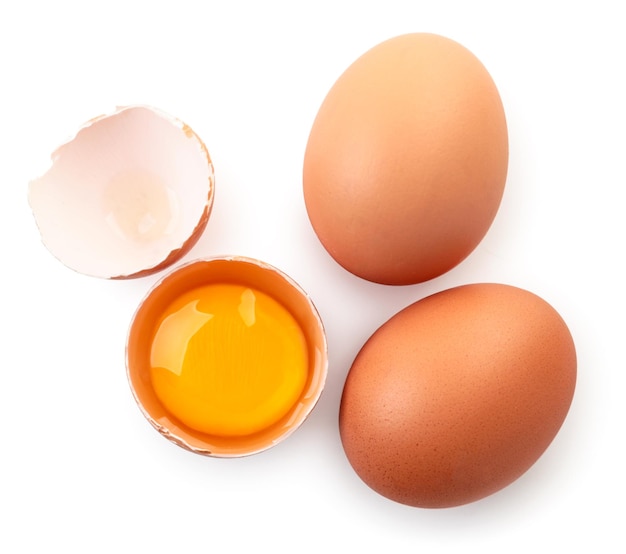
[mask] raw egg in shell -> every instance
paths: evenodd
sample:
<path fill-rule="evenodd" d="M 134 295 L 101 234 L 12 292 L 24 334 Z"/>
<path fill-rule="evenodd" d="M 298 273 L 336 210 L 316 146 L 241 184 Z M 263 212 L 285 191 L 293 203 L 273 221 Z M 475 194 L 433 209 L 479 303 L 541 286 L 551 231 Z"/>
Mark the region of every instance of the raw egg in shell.
<path fill-rule="evenodd" d="M 311 300 L 297 284 L 281 271 L 265 263 L 242 257 L 225 257 L 196 261 L 182 266 L 160 281 L 144 299 L 133 318 L 127 342 L 127 368 L 130 385 L 138 405 L 149 422 L 165 437 L 182 447 L 197 453 L 217 457 L 236 457 L 261 452 L 283 440 L 301 425 L 317 402 L 325 383 L 327 368 L 327 346 L 322 322 Z"/>

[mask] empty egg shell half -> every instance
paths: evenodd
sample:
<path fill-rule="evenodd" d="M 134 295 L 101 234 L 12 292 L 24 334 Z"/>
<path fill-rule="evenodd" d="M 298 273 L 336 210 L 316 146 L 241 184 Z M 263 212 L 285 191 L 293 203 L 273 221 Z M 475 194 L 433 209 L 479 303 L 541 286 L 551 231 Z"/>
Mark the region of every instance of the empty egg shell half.
<path fill-rule="evenodd" d="M 165 268 L 179 259 L 196 243 L 208 221 L 214 198 L 214 170 L 208 151 L 198 136 L 184 123 L 156 109 L 142 106 L 130 106 L 117 109 L 114 113 L 94 118 L 82 127 L 74 138 L 57 149 L 52 156 L 52 164 L 46 173 L 29 183 L 29 202 L 43 242 L 52 254 L 68 267 L 80 273 L 103 278 L 127 278 L 144 276 Z"/>
<path fill-rule="evenodd" d="M 224 458 L 240 457 L 261 452 L 279 443 L 300 427 L 316 404 L 324 387 L 327 371 L 327 347 L 323 324 L 310 298 L 290 277 L 271 265 L 244 257 L 220 257 L 190 262 L 177 268 L 155 285 L 140 305 L 131 322 L 126 349 L 127 372 L 131 389 L 141 411 L 154 428 L 173 443 L 198 454 Z"/>

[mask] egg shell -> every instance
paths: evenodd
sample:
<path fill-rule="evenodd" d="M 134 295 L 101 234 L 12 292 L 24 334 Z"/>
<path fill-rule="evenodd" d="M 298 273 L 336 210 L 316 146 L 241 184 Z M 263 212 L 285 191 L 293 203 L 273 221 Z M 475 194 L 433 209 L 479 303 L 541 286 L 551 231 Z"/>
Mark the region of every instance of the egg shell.
<path fill-rule="evenodd" d="M 232 458 L 260 453 L 283 441 L 301 426 L 317 403 L 324 389 L 328 366 L 327 344 L 323 323 L 311 299 L 295 281 L 277 268 L 261 261 L 241 256 L 224 256 L 197 260 L 180 266 L 155 284 L 140 304 L 131 321 L 126 346 L 126 359 L 127 375 L 131 390 L 139 408 L 148 421 L 161 435 L 182 448 L 201 455 L 223 458 Z M 198 287 L 216 283 L 238 284 L 252 287 L 272 297 L 284 306 L 298 322 L 306 340 L 309 359 L 308 376 L 302 393 L 287 414 L 274 424 L 258 432 L 241 436 L 216 436 L 193 429 L 171 414 L 160 401 L 151 381 L 150 368 L 152 337 L 160 317 L 168 305 L 181 295 Z"/>
<path fill-rule="evenodd" d="M 496 215 L 504 190 L 508 165 L 508 134 L 503 104 L 494 82 L 484 66 L 470 51 L 453 40 L 435 34 L 413 33 L 392 38 L 374 47 L 359 58 L 338 78 L 323 101 L 313 123 L 305 150 L 303 173 L 303 189 L 307 212 L 316 234 L 331 256 L 347 270 L 367 280 L 392 285 L 411 284 L 428 280 L 447 272 L 467 257 L 483 238 Z"/>
<path fill-rule="evenodd" d="M 112 113 L 95 117 L 81 127 L 73 138 L 58 148 L 52 155 L 52 164 L 44 174 L 29 183 L 28 198 L 43 243 L 53 255 L 69 268 L 87 275 L 104 278 L 119 279 L 142 277 L 164 269 L 177 261 L 195 245 L 207 225 L 214 201 L 214 169 L 207 148 L 197 135 L 186 123 L 155 108 L 137 105 L 120 107 Z"/>
<path fill-rule="evenodd" d="M 550 444 L 564 421 L 574 394 L 577 366 L 574 342 L 566 324 L 554 308 L 535 294 L 513 286 L 497 284 L 471 284 L 443 291 L 416 302 L 395 315 L 375 332 L 359 352 L 347 376 L 340 407 L 339 424 L 342 443 L 349 462 L 364 482 L 380 494 L 400 503 L 427 508 L 453 507 L 481 499 L 507 486 L 530 468 Z"/>

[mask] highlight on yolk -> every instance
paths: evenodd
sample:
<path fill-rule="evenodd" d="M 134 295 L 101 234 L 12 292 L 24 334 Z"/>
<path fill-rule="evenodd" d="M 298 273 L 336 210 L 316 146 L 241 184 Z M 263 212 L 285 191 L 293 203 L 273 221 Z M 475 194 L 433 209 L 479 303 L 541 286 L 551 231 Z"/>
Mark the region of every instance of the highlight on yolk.
<path fill-rule="evenodd" d="M 194 430 L 217 436 L 243 436 L 263 430 L 280 420 L 296 403 L 305 386 L 308 370 L 308 357 L 306 341 L 301 328 L 288 310 L 266 293 L 241 285 L 219 283 L 207 285 L 188 291 L 169 305 L 157 323 L 152 340 L 150 363 L 152 384 L 157 396 L 169 413 Z"/>

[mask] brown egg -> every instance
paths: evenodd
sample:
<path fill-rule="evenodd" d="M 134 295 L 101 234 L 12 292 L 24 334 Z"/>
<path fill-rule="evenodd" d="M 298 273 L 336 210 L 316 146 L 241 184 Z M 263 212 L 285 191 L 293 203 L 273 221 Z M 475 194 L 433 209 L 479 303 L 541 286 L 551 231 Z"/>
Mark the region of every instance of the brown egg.
<path fill-rule="evenodd" d="M 403 504 L 432 508 L 457 506 L 481 499 L 507 486 L 528 470 L 547 448 L 561 427 L 572 401 L 576 378 L 576 355 L 573 341 L 565 322 L 550 305 L 534 294 L 511 286 L 496 284 L 473 284 L 446 290 L 414 303 L 397 314 L 377 330 L 359 352 L 349 372 L 342 397 L 339 421 L 342 442 L 349 461 L 362 480 L 378 493 Z"/>
<path fill-rule="evenodd" d="M 466 258 L 482 239 L 495 217 L 504 189 L 508 163 L 508 135 L 503 105 L 493 80 L 481 62 L 463 46 L 449 39 L 433 34 L 415 33 L 395 37 L 374 47 L 359 58 L 340 76 L 325 98 L 314 121 L 305 151 L 303 174 L 303 188 L 307 211 L 315 232 L 332 257 L 347 270 L 365 279 L 380 283 L 400 285 L 426 281 L 448 271 Z"/>

